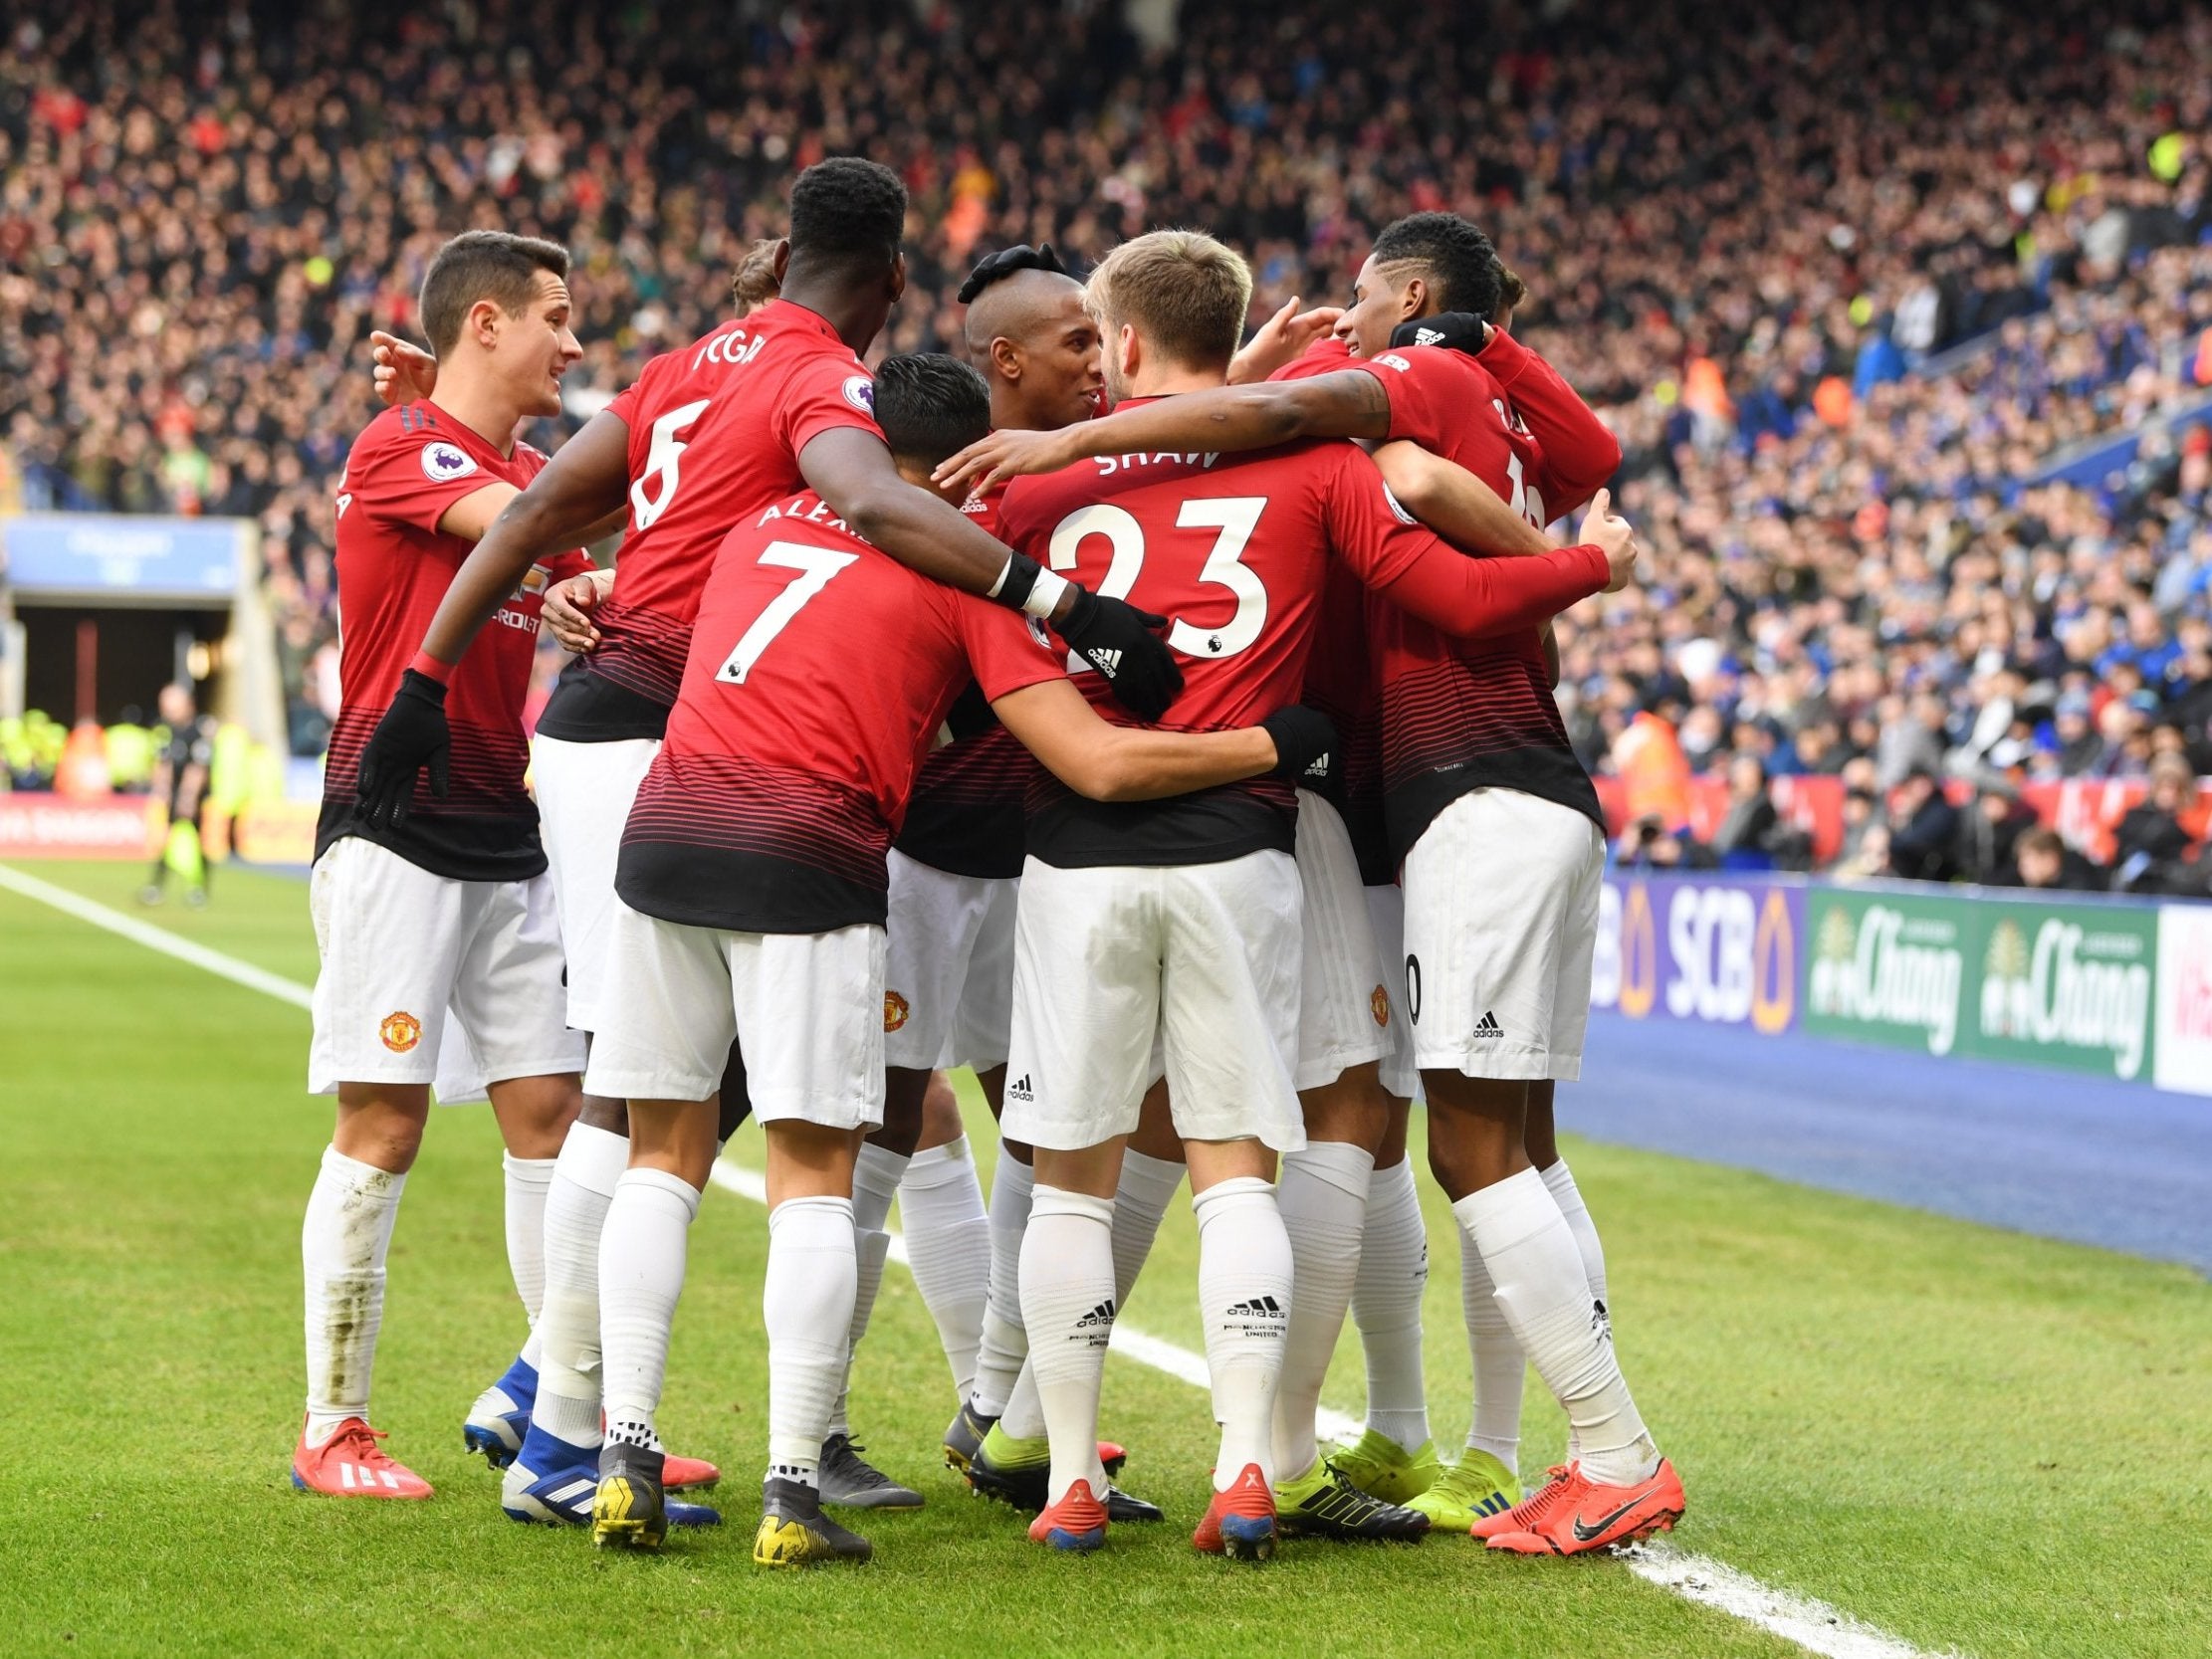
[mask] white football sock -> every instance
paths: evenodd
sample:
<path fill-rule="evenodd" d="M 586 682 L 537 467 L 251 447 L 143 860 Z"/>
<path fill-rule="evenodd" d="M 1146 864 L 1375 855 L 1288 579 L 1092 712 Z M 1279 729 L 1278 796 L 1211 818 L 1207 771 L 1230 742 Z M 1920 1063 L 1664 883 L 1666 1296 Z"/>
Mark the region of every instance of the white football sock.
<path fill-rule="evenodd" d="M 845 1370 L 858 1285 L 853 1200 L 823 1196 L 785 1200 L 771 1211 L 769 1253 L 764 1294 L 764 1322 L 769 1342 L 769 1476 L 817 1486 L 820 1451 Z"/>
<path fill-rule="evenodd" d="M 852 1371 L 884 1274 L 891 1239 L 888 1232 L 854 1230 L 855 1289 L 853 1306 L 848 1328 L 846 1357 L 829 1423 L 829 1433 L 851 1436 L 848 1408 Z"/>
<path fill-rule="evenodd" d="M 1226 1490 L 1249 1465 L 1258 1465 L 1263 1479 L 1275 1481 L 1271 1433 L 1274 1401 L 1292 1301 L 1293 1265 L 1290 1245 L 1271 1183 L 1254 1177 L 1235 1177 L 1216 1184 L 1192 1200 L 1200 1235 L 1199 1291 L 1215 1416 L 1222 1431 L 1214 1477 L 1215 1491 Z"/>
<path fill-rule="evenodd" d="M 1593 1296 L 1611 1311 L 1603 1246 L 1593 1220 L 1568 1165 L 1563 1158 L 1539 1172 L 1576 1239 Z"/>
<path fill-rule="evenodd" d="M 1078 1478 L 1089 1482 L 1092 1495 L 1103 1498 L 1106 1482 L 1096 1445 L 1099 1398 L 1104 1359 L 1116 1312 L 1112 1234 L 1114 1200 L 1037 1185 L 1021 1251 L 1020 1290 L 1024 1326 L 1031 1336 L 1030 1358 L 1052 1451 L 1048 1501 L 1056 1502 Z"/>
<path fill-rule="evenodd" d="M 388 1248 L 406 1177 L 351 1158 L 328 1146 L 304 1216 L 302 1239 L 308 1383 L 306 1437 L 309 1445 L 321 1445 L 345 1417 L 367 1417 L 375 1346 L 381 1320 Z"/>
<path fill-rule="evenodd" d="M 864 1141 L 857 1155 L 853 1174 L 851 1203 L 856 1233 L 886 1230 L 890 1206 L 897 1194 L 903 1174 L 909 1163 L 908 1156 Z"/>
<path fill-rule="evenodd" d="M 1029 1348 L 1022 1321 L 1019 1266 L 1034 1184 L 1033 1169 L 1000 1149 L 996 1162 L 989 1210 L 992 1250 L 988 1303 L 978 1354 L 972 1408 L 982 1416 L 995 1418 L 1003 1413 Z"/>
<path fill-rule="evenodd" d="M 988 1302 L 992 1254 L 992 1231 L 968 1141 L 964 1135 L 943 1145 L 917 1153 L 907 1166 L 898 1191 L 911 1273 L 936 1327 L 954 1379 L 956 1398 L 968 1400 L 975 1380 L 978 1353 Z"/>
<path fill-rule="evenodd" d="M 1462 1306 L 1471 1362 L 1474 1393 L 1466 1446 L 1494 1455 L 1508 1471 L 1517 1473 L 1518 1443 L 1525 1386 L 1526 1358 L 1501 1306 L 1497 1302 L 1489 1275 L 1470 1237 L 1463 1229 L 1460 1234 Z"/>
<path fill-rule="evenodd" d="M 663 1387 L 673 1315 L 684 1284 L 688 1255 L 688 1229 L 696 1214 L 702 1193 L 673 1173 L 650 1167 L 629 1167 L 617 1179 L 603 1227 L 599 1263 L 604 1398 L 608 1438 L 646 1446 L 657 1444 L 655 1418 Z"/>
<path fill-rule="evenodd" d="M 1113 1250 L 1117 1309 L 1124 1311 L 1165 1216 L 1183 1180 L 1187 1170 L 1184 1162 L 1160 1159 L 1132 1149 L 1125 1151 L 1115 1198 Z"/>
<path fill-rule="evenodd" d="M 1412 1159 L 1403 1157 L 1398 1164 L 1373 1171 L 1350 1310 L 1363 1342 L 1367 1382 L 1366 1426 L 1411 1453 L 1430 1439 L 1423 1363 L 1423 1300 L 1429 1273 L 1428 1239 Z"/>
<path fill-rule="evenodd" d="M 1276 1200 L 1294 1263 L 1296 1299 L 1284 1340 L 1282 1363 L 1273 1416 L 1273 1450 L 1279 1478 L 1293 1481 L 1310 1471 L 1319 1455 L 1314 1422 L 1323 1382 L 1341 1331 L 1357 1271 L 1373 1157 L 1367 1149 L 1348 1143 L 1317 1141 L 1282 1157 Z"/>
<path fill-rule="evenodd" d="M 1583 1473 L 1600 1484 L 1627 1485 L 1649 1478 L 1659 1458 L 1618 1366 L 1605 1314 L 1596 1304 L 1572 1233 L 1538 1171 L 1528 1168 L 1463 1197 L 1453 1208 L 1481 1255 L 1499 1304 L 1523 1348 L 1565 1410 L 1579 1447 Z"/>
<path fill-rule="evenodd" d="M 1608 1295 L 1606 1269 L 1603 1247 L 1592 1218 L 1564 1158 L 1540 1172 L 1577 1242 L 1594 1299 L 1605 1315 L 1609 1332 L 1611 1327 L 1611 1303 Z M 1579 1438 L 1570 1427 L 1568 1456 L 1571 1462 L 1580 1456 Z"/>
<path fill-rule="evenodd" d="M 614 1190 L 627 1164 L 629 1143 L 625 1137 L 580 1123 L 570 1127 L 554 1165 L 545 1208 L 545 1299 L 534 1335 L 541 1347 L 539 1395 L 533 1423 L 565 1443 L 591 1448 L 600 1444 L 599 1251 L 602 1231 Z"/>
<path fill-rule="evenodd" d="M 535 1368 L 541 1364 L 541 1346 L 535 1331 L 544 1301 L 546 1281 L 545 1218 L 555 1158 L 522 1158 L 503 1152 L 506 1242 L 512 1278 L 532 1329 L 521 1356 Z"/>

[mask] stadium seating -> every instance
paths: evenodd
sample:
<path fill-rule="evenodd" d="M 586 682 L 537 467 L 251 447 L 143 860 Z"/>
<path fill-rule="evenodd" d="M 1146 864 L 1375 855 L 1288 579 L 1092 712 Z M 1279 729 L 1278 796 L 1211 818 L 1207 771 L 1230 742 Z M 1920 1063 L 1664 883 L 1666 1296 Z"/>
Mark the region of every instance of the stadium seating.
<path fill-rule="evenodd" d="M 1649 585 L 1563 623 L 1563 705 L 1585 756 L 1600 772 L 1639 708 L 1660 710 L 1699 771 L 1740 754 L 1880 798 L 1918 762 L 1976 788 L 2145 776 L 2162 750 L 2212 771 L 2212 294 L 2204 28 L 2134 4 L 1938 14 L 1904 3 L 1685 14 L 1683 0 L 1478 11 L 1190 2 L 1173 46 L 1142 46 L 1104 5 L 1058 15 L 1069 37 L 1040 69 L 1030 6 L 816 4 L 748 15 L 690 0 L 650 8 L 390 13 L 100 0 L 17 26 L 0 56 L 0 506 L 248 515 L 263 522 L 297 749 L 319 748 L 333 702 L 330 498 L 349 439 L 371 413 L 359 346 L 372 325 L 408 331 L 422 266 L 443 236 L 472 223 L 542 231 L 572 245 L 586 358 L 569 379 L 569 426 L 599 407 L 649 354 L 706 327 L 750 239 L 774 232 L 789 175 L 821 154 L 858 149 L 901 167 L 914 194 L 910 286 L 884 349 L 956 346 L 958 275 L 991 245 L 1047 238 L 1084 259 L 1153 224 L 1201 223 L 1248 250 L 1259 278 L 1254 319 L 1289 298 L 1340 299 L 1373 230 L 1408 209 L 1447 206 L 1480 219 L 1530 289 L 1515 329 L 1554 359 L 1623 436 L 1623 499 L 1653 552 Z M 2088 481 L 2046 477 L 2102 437 L 2143 433 L 2123 471 Z"/>

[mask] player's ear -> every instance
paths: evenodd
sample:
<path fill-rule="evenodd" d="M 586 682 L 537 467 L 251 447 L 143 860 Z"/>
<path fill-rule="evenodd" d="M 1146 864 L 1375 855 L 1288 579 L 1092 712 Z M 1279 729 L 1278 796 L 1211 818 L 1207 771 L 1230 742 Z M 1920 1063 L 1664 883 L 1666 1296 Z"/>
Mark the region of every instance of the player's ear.
<path fill-rule="evenodd" d="M 487 351 L 496 348 L 501 323 L 506 313 L 497 302 L 487 298 L 475 302 L 469 310 L 464 337 L 472 338 Z"/>
<path fill-rule="evenodd" d="M 907 267 L 903 249 L 894 254 L 889 275 L 889 296 L 892 303 L 897 304 L 903 295 L 907 280 Z"/>
<path fill-rule="evenodd" d="M 772 255 L 772 265 L 776 289 L 780 289 L 784 280 L 790 255 L 790 240 L 786 237 L 778 240 Z"/>
<path fill-rule="evenodd" d="M 1142 358 L 1142 350 L 1140 338 L 1133 324 L 1125 322 L 1119 326 L 1117 338 L 1117 359 L 1121 375 L 1125 380 L 1133 379 L 1139 370 Z"/>
<path fill-rule="evenodd" d="M 1417 276 L 1410 279 L 1401 296 L 1400 321 L 1428 314 L 1430 309 L 1430 293 L 1425 279 Z"/>
<path fill-rule="evenodd" d="M 993 371 L 1011 383 L 1018 383 L 1022 370 L 1022 352 L 1017 344 L 1004 336 L 995 336 L 991 342 L 988 354 Z"/>

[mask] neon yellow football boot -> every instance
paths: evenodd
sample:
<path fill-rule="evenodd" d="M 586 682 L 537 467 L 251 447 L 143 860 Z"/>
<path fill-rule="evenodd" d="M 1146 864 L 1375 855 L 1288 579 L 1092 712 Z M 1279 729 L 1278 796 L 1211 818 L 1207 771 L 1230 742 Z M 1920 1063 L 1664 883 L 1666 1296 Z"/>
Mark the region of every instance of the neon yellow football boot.
<path fill-rule="evenodd" d="M 1442 1466 L 1434 1484 L 1408 1502 L 1408 1507 L 1430 1517 L 1435 1533 L 1464 1535 L 1482 1518 L 1503 1513 L 1521 1500 L 1518 1477 L 1490 1453 L 1468 1448 L 1456 1463 Z"/>
<path fill-rule="evenodd" d="M 1328 1451 L 1327 1459 L 1354 1487 L 1389 1504 L 1406 1505 L 1433 1485 L 1441 1470 L 1433 1441 L 1424 1441 L 1418 1450 L 1409 1452 L 1375 1429 L 1367 1428 L 1357 1442 Z"/>

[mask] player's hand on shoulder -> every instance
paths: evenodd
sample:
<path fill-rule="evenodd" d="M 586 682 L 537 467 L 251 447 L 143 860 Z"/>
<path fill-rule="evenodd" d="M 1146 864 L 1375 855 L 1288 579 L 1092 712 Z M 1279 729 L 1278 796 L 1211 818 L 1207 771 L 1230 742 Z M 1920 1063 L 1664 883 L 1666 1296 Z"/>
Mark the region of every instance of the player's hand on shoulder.
<path fill-rule="evenodd" d="M 1424 317 L 1412 318 L 1399 324 L 1390 336 L 1393 347 L 1438 346 L 1472 355 L 1480 352 L 1489 342 L 1493 330 L 1487 320 L 1471 312 L 1447 311 Z"/>
<path fill-rule="evenodd" d="M 592 570 L 569 577 L 546 589 L 542 619 L 562 649 L 581 655 L 596 649 L 602 638 L 591 617 L 610 592 L 614 574 L 612 570 Z"/>
<path fill-rule="evenodd" d="M 1228 384 L 1239 385 L 1265 381 L 1280 368 L 1302 356 L 1315 341 L 1330 331 L 1343 314 L 1342 308 L 1325 306 L 1299 312 L 1299 297 L 1293 297 L 1256 330 L 1251 339 L 1234 355 L 1227 373 Z"/>
<path fill-rule="evenodd" d="M 1139 609 L 1118 598 L 1097 595 L 1072 583 L 1069 610 L 1054 626 L 1071 650 L 1105 678 L 1117 701 L 1144 722 L 1158 722 L 1183 689 L 1183 675 L 1160 633 L 1169 619 Z"/>
<path fill-rule="evenodd" d="M 1578 532 L 1578 543 L 1598 545 L 1605 553 L 1613 576 L 1604 592 L 1619 592 L 1633 581 L 1639 550 L 1632 524 L 1613 511 L 1610 490 L 1600 489 L 1591 501 Z"/>
<path fill-rule="evenodd" d="M 355 783 L 362 818 L 374 828 L 398 829 L 408 817 L 416 776 L 428 766 L 433 796 L 445 799 L 449 786 L 450 729 L 444 706 L 447 686 L 411 667 L 403 673 L 400 687 L 361 753 Z"/>
<path fill-rule="evenodd" d="M 1080 458 L 1069 451 L 1063 433 L 1005 429 L 994 431 L 938 466 L 932 479 L 941 489 L 964 485 L 970 497 L 986 494 L 1013 477 L 1054 472 Z"/>
<path fill-rule="evenodd" d="M 1291 705 L 1269 716 L 1259 724 L 1274 741 L 1278 760 L 1269 774 L 1314 789 L 1324 789 L 1334 783 L 1338 772 L 1340 748 L 1338 732 L 1329 717 L 1317 710 L 1301 705 Z"/>
<path fill-rule="evenodd" d="M 383 330 L 372 330 L 370 336 L 373 384 L 379 400 L 389 407 L 429 398 L 434 392 L 438 371 L 438 360 L 429 353 Z"/>

